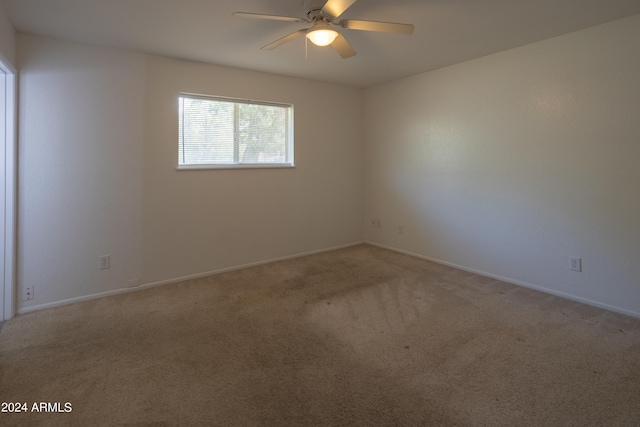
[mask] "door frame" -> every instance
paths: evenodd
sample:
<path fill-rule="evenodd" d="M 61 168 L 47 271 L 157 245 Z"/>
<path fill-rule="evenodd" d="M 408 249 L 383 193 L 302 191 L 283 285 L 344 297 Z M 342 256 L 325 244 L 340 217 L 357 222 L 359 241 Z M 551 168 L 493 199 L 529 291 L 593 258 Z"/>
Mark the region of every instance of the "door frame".
<path fill-rule="evenodd" d="M 17 73 L 13 66 L 0 53 L 0 72 L 4 73 L 5 99 L 0 100 L 5 104 L 5 116 L 0 119 L 5 121 L 5 131 L 0 137 L 0 149 L 4 149 L 4 177 L 5 199 L 1 202 L 5 215 L 4 230 L 4 242 L 0 242 L 4 247 L 4 277 L 0 278 L 3 285 L 0 289 L 3 298 L 0 298 L 0 321 L 11 319 L 15 315 L 16 299 L 15 293 L 16 285 L 16 232 L 17 186 Z"/>

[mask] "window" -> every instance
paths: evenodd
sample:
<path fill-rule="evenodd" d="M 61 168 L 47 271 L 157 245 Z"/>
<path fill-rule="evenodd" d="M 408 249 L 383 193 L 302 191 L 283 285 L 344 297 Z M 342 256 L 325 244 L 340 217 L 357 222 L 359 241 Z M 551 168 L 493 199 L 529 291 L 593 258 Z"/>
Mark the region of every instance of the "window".
<path fill-rule="evenodd" d="M 293 105 L 186 94 L 179 94 L 179 136 L 178 169 L 229 167 L 233 168 L 252 167 L 293 167 Z"/>

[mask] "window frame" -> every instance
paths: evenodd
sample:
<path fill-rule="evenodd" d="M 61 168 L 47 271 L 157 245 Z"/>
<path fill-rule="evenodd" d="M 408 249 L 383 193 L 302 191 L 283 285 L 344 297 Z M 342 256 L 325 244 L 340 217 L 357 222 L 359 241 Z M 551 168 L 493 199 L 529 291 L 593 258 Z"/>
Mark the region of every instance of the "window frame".
<path fill-rule="evenodd" d="M 294 168 L 294 105 L 289 103 L 275 102 L 211 95 L 206 95 L 184 92 L 178 93 L 178 131 L 177 158 L 177 170 L 199 170 L 222 169 L 263 169 Z M 182 98 L 200 99 L 210 101 L 230 102 L 234 104 L 234 163 L 213 163 L 191 164 L 180 164 L 180 140 L 183 139 L 180 133 L 180 103 Z M 258 105 L 285 108 L 285 158 L 286 162 L 278 163 L 243 163 L 239 161 L 238 104 Z"/>

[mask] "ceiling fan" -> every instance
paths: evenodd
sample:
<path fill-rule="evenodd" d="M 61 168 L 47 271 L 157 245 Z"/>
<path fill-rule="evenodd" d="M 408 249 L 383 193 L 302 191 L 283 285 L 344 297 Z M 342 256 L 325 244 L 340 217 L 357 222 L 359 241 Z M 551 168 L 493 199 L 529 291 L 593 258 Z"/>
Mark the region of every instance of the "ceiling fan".
<path fill-rule="evenodd" d="M 411 24 L 349 19 L 338 20 L 336 19 L 358 0 L 304 0 L 304 6 L 306 13 L 306 17 L 294 17 L 253 13 L 239 12 L 232 13 L 234 16 L 270 20 L 305 23 L 312 24 L 311 27 L 299 30 L 263 47 L 264 50 L 271 50 L 299 37 L 305 36 L 313 43 L 319 46 L 332 46 L 344 60 L 357 54 L 342 34 L 330 27 L 336 26 L 352 30 L 358 30 L 411 35 L 415 27 Z"/>

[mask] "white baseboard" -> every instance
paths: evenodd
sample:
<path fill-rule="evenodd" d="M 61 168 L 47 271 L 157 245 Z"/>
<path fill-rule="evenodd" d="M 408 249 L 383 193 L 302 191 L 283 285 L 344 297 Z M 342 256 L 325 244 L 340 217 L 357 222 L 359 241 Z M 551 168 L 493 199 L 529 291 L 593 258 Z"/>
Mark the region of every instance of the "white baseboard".
<path fill-rule="evenodd" d="M 364 243 L 404 254 L 454 268 L 460 270 L 465 271 L 486 277 L 491 278 L 515 285 L 531 289 L 584 304 L 593 306 L 621 314 L 637 318 L 640 318 L 640 312 L 630 310 L 591 300 L 574 295 L 562 292 L 536 285 L 505 277 L 470 268 L 460 265 L 422 255 L 390 246 L 371 241 L 365 241 Z"/>
<path fill-rule="evenodd" d="M 352 243 L 311 251 L 280 257 L 229 267 L 171 279 L 149 283 L 142 284 L 132 288 L 122 288 L 63 300 L 17 309 L 18 315 L 41 310 L 51 308 L 72 304 L 110 296 L 133 292 L 154 287 L 207 277 L 232 271 L 263 265 L 293 259 L 318 254 L 351 247 L 365 243 L 364 240 Z"/>

